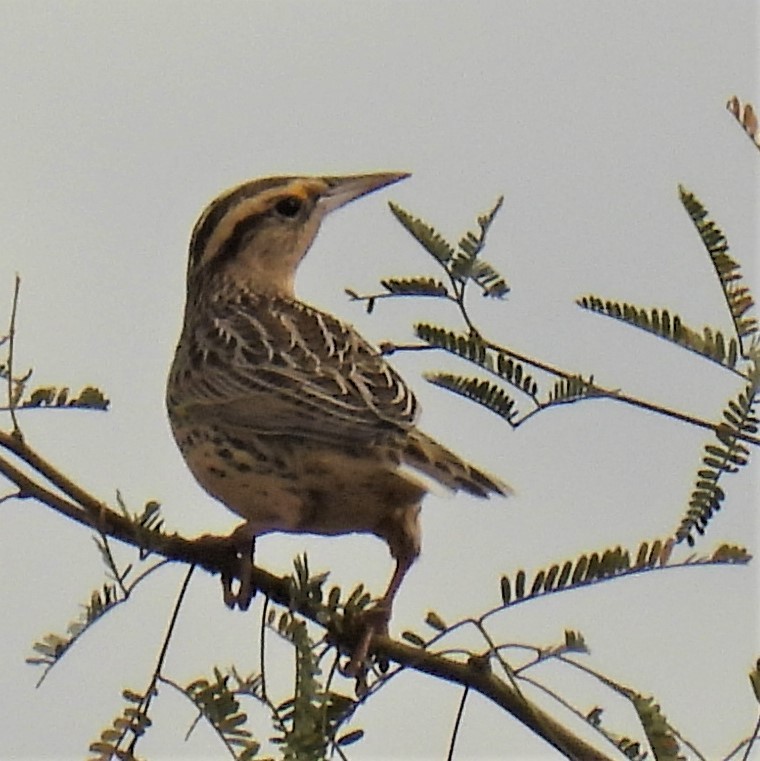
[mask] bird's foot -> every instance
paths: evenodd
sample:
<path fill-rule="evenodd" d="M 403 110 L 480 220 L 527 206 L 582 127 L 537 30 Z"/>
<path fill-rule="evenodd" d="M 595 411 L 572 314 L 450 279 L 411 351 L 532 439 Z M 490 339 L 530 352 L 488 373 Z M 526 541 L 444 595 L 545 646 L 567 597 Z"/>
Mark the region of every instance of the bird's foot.
<path fill-rule="evenodd" d="M 243 523 L 231 533 L 230 538 L 233 542 L 237 550 L 238 565 L 237 570 L 238 583 L 236 593 L 232 587 L 233 578 L 222 576 L 223 593 L 225 604 L 232 609 L 238 607 L 242 612 L 248 609 L 256 593 L 256 588 L 253 578 L 254 567 L 253 563 L 255 544 L 255 536 L 251 524 Z"/>
<path fill-rule="evenodd" d="M 362 630 L 361 638 L 352 653 L 350 660 L 342 670 L 345 675 L 363 682 L 367 669 L 367 663 L 373 638 L 378 635 L 383 636 L 388 636 L 388 625 L 391 615 L 391 605 L 381 600 L 377 604 L 360 614 L 360 626 Z"/>
<path fill-rule="evenodd" d="M 237 589 L 233 589 L 234 575 L 222 572 L 221 577 L 223 592 L 223 598 L 226 606 L 231 609 L 238 608 L 242 611 L 247 611 L 256 593 L 256 587 L 253 580 L 254 567 L 251 558 L 244 554 L 238 557 L 237 579 L 238 579 Z"/>
<path fill-rule="evenodd" d="M 221 571 L 221 579 L 224 604 L 231 609 L 238 608 L 244 611 L 248 609 L 256 593 L 256 588 L 253 578 L 253 540 L 250 535 L 237 529 L 229 537 L 222 537 L 211 535 L 205 535 L 197 539 L 205 544 L 211 554 L 223 553 L 229 561 L 227 565 L 229 569 Z M 236 587 L 234 583 L 238 579 Z"/>

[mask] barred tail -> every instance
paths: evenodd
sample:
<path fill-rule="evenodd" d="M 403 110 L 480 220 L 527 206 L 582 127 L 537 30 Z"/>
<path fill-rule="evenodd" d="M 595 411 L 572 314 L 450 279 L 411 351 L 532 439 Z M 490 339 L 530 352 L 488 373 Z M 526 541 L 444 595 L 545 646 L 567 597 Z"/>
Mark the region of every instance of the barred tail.
<path fill-rule="evenodd" d="M 480 497 L 488 497 L 492 492 L 507 497 L 513 490 L 505 483 L 465 462 L 455 454 L 428 436 L 414 429 L 408 436 L 402 459 L 407 464 L 450 489 L 457 491 L 461 490 Z"/>

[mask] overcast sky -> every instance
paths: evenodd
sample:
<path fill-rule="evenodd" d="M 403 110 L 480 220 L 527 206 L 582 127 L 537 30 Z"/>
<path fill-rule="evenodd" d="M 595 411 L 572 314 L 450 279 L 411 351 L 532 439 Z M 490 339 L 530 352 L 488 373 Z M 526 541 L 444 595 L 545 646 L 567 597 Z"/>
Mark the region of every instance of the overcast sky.
<path fill-rule="evenodd" d="M 489 336 L 531 356 L 692 414 L 713 419 L 739 386 L 726 372 L 662 342 L 576 308 L 573 300 L 586 293 L 674 310 L 693 326 L 731 327 L 708 260 L 677 198 L 678 182 L 697 194 L 725 230 L 750 282 L 757 282 L 757 153 L 723 107 L 732 93 L 759 104 L 757 8 L 753 2 L 500 2 L 5 3 L 0 31 L 0 230 L 0 311 L 9 312 L 14 272 L 23 278 L 16 367 L 34 366 L 36 384 L 99 385 L 113 402 L 110 413 L 30 412 L 21 419 L 28 441 L 91 491 L 112 502 L 117 487 L 135 510 L 152 497 L 162 502 L 167 526 L 187 536 L 232 530 L 236 518 L 198 488 L 175 449 L 163 407 L 164 383 L 181 322 L 187 237 L 197 216 L 211 197 L 232 184 L 261 175 L 408 170 L 411 179 L 341 210 L 326 222 L 300 273 L 301 297 L 352 322 L 371 340 L 409 341 L 413 321 L 433 318 L 459 328 L 456 314 L 425 302 L 381 303 L 370 317 L 342 289 L 370 292 L 387 275 L 433 274 L 425 255 L 387 211 L 388 198 L 423 216 L 455 240 L 501 193 L 506 197 L 486 253 L 514 289 L 505 303 L 473 299 L 473 315 Z M 518 495 L 508 501 L 430 496 L 423 509 L 424 553 L 400 593 L 391 632 L 417 627 L 431 607 L 450 622 L 498 604 L 499 575 L 673 532 L 685 509 L 704 438 L 702 431 L 610 402 L 587 402 L 544 413 L 515 433 L 488 413 L 426 384 L 420 372 L 448 365 L 443 357 L 414 355 L 393 360 L 421 398 L 423 429 L 513 484 Z M 168 568 L 83 639 L 36 691 L 37 670 L 23 663 L 34 641 L 49 631 L 61 631 L 102 578 L 101 562 L 88 533 L 32 502 L 4 501 L 0 507 L 0 642 L 0 759 L 77 759 L 121 709 L 120 689 L 146 686 L 184 569 Z M 588 665 L 660 701 L 668 718 L 712 760 L 750 732 L 758 711 L 745 676 L 759 654 L 757 570 L 752 568 L 693 569 L 633 579 L 530 603 L 500 616 L 494 628 L 499 641 L 551 644 L 569 627 L 582 630 L 591 648 Z M 351 759 L 444 758 L 460 693 L 430 680 L 402 677 L 356 718 L 368 737 L 349 751 Z M 258 606 L 246 616 L 224 610 L 217 580 L 197 574 L 166 667 L 180 683 L 234 662 L 244 673 L 257 668 Z M 372 538 L 270 537 L 258 542 L 259 562 L 275 573 L 288 573 L 294 555 L 307 549 L 312 566 L 347 588 L 361 581 L 379 595 L 393 567 L 384 544 Z M 465 715 L 457 758 L 552 759 L 556 754 L 492 707 L 473 697 Z M 141 755 L 157 760 L 226 758 L 216 738 L 203 726 L 183 745 L 194 711 L 176 696 L 161 694 Z M 706 553 L 723 540 L 757 549 L 756 476 L 748 470 L 727 484 L 727 505 L 696 549 Z M 610 727 L 633 733 L 630 708 L 557 668 L 540 674 L 586 710 L 603 703 Z M 249 706 L 262 737 L 267 737 L 267 718 Z"/>

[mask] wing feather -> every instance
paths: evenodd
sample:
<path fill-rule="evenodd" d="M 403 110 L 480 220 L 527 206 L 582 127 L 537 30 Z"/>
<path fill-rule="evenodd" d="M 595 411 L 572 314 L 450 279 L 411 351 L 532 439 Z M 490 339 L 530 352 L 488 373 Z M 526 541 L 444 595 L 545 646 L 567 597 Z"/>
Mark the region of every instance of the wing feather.
<path fill-rule="evenodd" d="M 369 442 L 389 434 L 406 432 L 413 427 L 419 411 L 414 395 L 380 353 L 349 325 L 302 303 L 251 295 L 231 301 L 218 301 L 205 311 L 205 319 L 187 333 L 190 365 L 203 372 L 191 372 L 179 385 L 192 385 L 183 396 L 192 400 L 193 415 L 201 414 L 256 433 L 289 434 L 342 443 Z"/>

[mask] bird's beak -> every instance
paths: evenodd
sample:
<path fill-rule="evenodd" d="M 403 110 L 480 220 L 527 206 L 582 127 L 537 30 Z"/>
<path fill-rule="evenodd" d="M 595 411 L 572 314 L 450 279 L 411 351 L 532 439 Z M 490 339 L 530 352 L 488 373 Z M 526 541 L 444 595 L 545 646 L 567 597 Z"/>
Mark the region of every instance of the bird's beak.
<path fill-rule="evenodd" d="M 328 184 L 328 188 L 320 197 L 318 205 L 322 208 L 324 215 L 360 197 L 393 183 L 397 182 L 410 176 L 408 172 L 387 172 L 380 173 L 346 176 L 342 177 L 327 177 L 321 178 Z"/>

